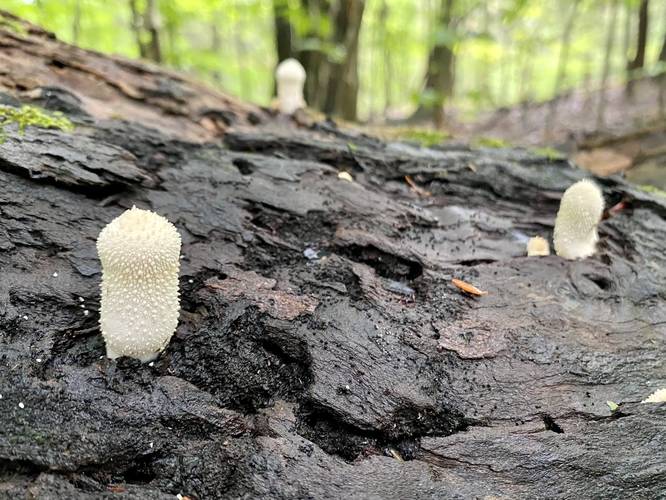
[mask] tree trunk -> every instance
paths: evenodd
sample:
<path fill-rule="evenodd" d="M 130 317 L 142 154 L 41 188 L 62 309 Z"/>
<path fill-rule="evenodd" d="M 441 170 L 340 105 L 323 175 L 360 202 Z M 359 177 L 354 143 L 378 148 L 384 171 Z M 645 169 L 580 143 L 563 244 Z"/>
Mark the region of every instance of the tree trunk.
<path fill-rule="evenodd" d="M 666 118 L 666 67 L 662 67 L 661 72 L 657 78 L 660 83 L 659 88 L 659 113 L 662 118 Z M 666 64 L 666 33 L 664 33 L 664 42 L 661 46 L 661 50 L 659 53 L 659 62 Z"/>
<path fill-rule="evenodd" d="M 525 239 L 534 233 L 549 237 L 562 192 L 576 180 L 589 176 L 566 161 L 550 160 L 521 149 L 506 151 L 420 148 L 384 142 L 322 122 L 304 128 L 227 97 L 174 72 L 68 46 L 33 25 L 17 31 L 12 17 L 0 24 L 0 97 L 9 105 L 28 103 L 61 112 L 78 127 L 69 131 L 4 123 L 0 150 L 0 452 L 1 488 L 7 498 L 275 498 L 570 498 L 659 498 L 663 490 L 665 405 L 638 403 L 666 383 L 665 358 L 666 202 L 615 177 L 599 181 L 609 206 L 623 200 L 600 225 L 598 254 L 580 261 L 525 257 Z M 102 228 L 132 205 L 153 210 L 172 221 L 182 237 L 180 276 L 180 323 L 160 358 L 147 365 L 127 358 L 108 360 L 98 324 L 100 267 L 94 242 Z M 461 279 L 489 292 L 483 296 L 465 295 L 451 280 Z M 354 182 L 339 180 L 339 171 L 351 172 Z"/>
<path fill-rule="evenodd" d="M 341 62 L 329 61 L 329 76 L 325 103 L 323 109 L 325 113 L 332 114 L 351 121 L 356 120 L 357 116 L 357 100 L 359 84 L 358 75 L 358 45 L 360 30 L 364 8 L 364 0 L 338 0 L 338 8 L 335 22 L 333 42 L 344 49 L 344 58 Z"/>
<path fill-rule="evenodd" d="M 605 125 L 606 95 L 610 70 L 611 57 L 613 49 L 613 43 L 615 38 L 618 4 L 617 0 L 613 0 L 609 5 L 609 21 L 605 45 L 604 60 L 601 84 L 601 88 L 599 94 L 599 101 L 597 111 L 597 129 L 602 129 Z"/>
<path fill-rule="evenodd" d="M 557 121 L 557 108 L 562 87 L 565 80 L 571 38 L 579 6 L 580 0 L 574 0 L 571 6 L 569 14 L 562 35 L 558 60 L 556 78 L 554 87 L 553 98 L 550 102 L 544 130 L 544 142 L 548 142 Z"/>
<path fill-rule="evenodd" d="M 426 74 L 422 93 L 430 97 L 428 104 L 420 104 L 409 121 L 429 119 L 438 127 L 442 127 L 444 123 L 444 105 L 447 98 L 452 96 L 454 84 L 454 67 L 455 57 L 452 43 L 437 40 L 429 54 Z M 449 33 L 453 31 L 452 16 L 454 5 L 454 0 L 441 0 L 437 25 L 439 30 L 447 30 Z"/>
<path fill-rule="evenodd" d="M 146 8 L 144 14 L 144 26 L 149 36 L 147 46 L 147 57 L 151 60 L 158 63 L 162 62 L 162 55 L 159 31 L 160 19 L 159 10 L 156 0 L 147 0 Z"/>
<path fill-rule="evenodd" d="M 635 78 L 638 71 L 644 68 L 649 19 L 649 0 L 641 0 L 638 14 L 638 25 L 636 49 L 635 56 L 627 65 L 627 84 L 626 89 L 628 94 L 631 95 L 633 90 L 633 85 L 632 80 Z"/>
<path fill-rule="evenodd" d="M 72 43 L 75 45 L 79 43 L 80 32 L 81 28 L 81 0 L 76 0 L 74 6 L 74 14 L 72 18 Z"/>
<path fill-rule="evenodd" d="M 297 53 L 296 57 L 305 68 L 307 76 L 304 88 L 305 99 L 309 106 L 321 110 L 326 100 L 327 78 L 326 67 L 326 57 L 322 49 L 326 41 L 321 29 L 323 19 L 327 17 L 331 7 L 329 0 L 301 0 L 301 7 L 308 18 L 309 28 L 304 40 L 299 40 Z"/>
<path fill-rule="evenodd" d="M 382 34 L 381 39 L 383 67 L 384 99 L 383 112 L 383 117 L 385 120 L 392 104 L 392 85 L 394 72 L 394 68 L 392 60 L 391 53 L 388 42 L 389 37 L 386 25 L 389 15 L 390 9 L 386 0 L 382 0 L 379 18 L 380 29 Z"/>
<path fill-rule="evenodd" d="M 273 0 L 274 30 L 275 28 L 275 43 L 278 63 L 293 56 L 292 31 L 292 27 L 288 17 L 288 2 L 285 0 Z"/>
<path fill-rule="evenodd" d="M 129 3 L 131 15 L 131 29 L 134 36 L 140 59 L 141 58 L 146 58 L 148 53 L 147 48 L 143 41 L 142 28 L 143 23 L 142 16 L 137 7 L 136 0 L 129 0 Z"/>

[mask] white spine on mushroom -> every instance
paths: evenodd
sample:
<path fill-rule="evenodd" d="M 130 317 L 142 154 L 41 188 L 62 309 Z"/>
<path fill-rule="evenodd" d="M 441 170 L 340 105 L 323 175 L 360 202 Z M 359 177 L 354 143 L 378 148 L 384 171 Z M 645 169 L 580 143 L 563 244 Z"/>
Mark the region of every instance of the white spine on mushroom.
<path fill-rule="evenodd" d="M 642 403 L 655 403 L 666 402 L 666 388 L 663 388 L 656 391 L 649 396 L 649 397 L 642 401 Z"/>
<path fill-rule="evenodd" d="M 100 232 L 97 242 L 97 248 L 102 267 L 100 326 L 106 343 L 107 356 L 112 359 L 122 356 L 128 356 L 146 362 L 155 359 L 168 343 L 176 328 L 179 314 L 178 276 L 179 272 L 181 239 L 174 225 L 165 218 L 153 212 L 133 207 L 112 221 Z"/>
<path fill-rule="evenodd" d="M 276 69 L 276 74 L 278 105 L 280 112 L 287 114 L 291 114 L 306 105 L 303 95 L 303 89 L 306 78 L 306 74 L 305 70 L 299 61 L 293 58 L 289 58 L 281 62 Z"/>
<path fill-rule="evenodd" d="M 594 254 L 598 239 L 597 226 L 601 219 L 604 207 L 604 199 L 600 189 L 592 180 L 584 179 L 574 184 L 567 189 L 562 197 L 554 228 L 554 247 L 557 255 L 567 259 L 585 258 Z"/>
<path fill-rule="evenodd" d="M 546 256 L 550 255 L 550 249 L 548 241 L 539 236 L 535 236 L 530 238 L 527 244 L 527 256 Z"/>

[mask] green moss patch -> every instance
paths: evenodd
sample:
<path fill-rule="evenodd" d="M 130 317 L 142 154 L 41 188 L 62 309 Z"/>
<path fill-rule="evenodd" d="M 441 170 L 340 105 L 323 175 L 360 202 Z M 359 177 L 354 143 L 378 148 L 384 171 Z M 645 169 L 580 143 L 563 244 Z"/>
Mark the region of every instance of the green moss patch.
<path fill-rule="evenodd" d="M 26 127 L 31 126 L 43 128 L 54 129 L 70 132 L 74 129 L 73 123 L 60 112 L 49 113 L 37 107 L 28 105 L 24 105 L 19 108 L 8 106 L 0 105 L 0 140 L 4 139 L 5 134 L 4 130 L 6 126 L 15 123 L 18 125 L 19 133 L 24 133 Z"/>

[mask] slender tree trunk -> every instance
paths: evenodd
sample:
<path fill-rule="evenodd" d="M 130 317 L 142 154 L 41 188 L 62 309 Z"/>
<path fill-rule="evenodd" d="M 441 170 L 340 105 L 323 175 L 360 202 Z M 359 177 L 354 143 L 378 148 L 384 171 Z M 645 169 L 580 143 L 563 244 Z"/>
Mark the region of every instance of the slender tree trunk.
<path fill-rule="evenodd" d="M 277 55 L 277 59 L 278 63 L 290 57 L 293 55 L 292 37 L 292 28 L 288 16 L 288 4 L 286 0 L 273 0 L 274 27 L 275 31 L 275 40 Z"/>
<path fill-rule="evenodd" d="M 550 103 L 548 115 L 546 119 L 546 124 L 544 132 L 546 142 L 548 142 L 552 134 L 552 131 L 557 119 L 557 108 L 559 101 L 559 96 L 565 79 L 569 53 L 570 41 L 574 26 L 580 0 L 575 0 L 571 6 L 571 9 L 563 30 L 560 48 L 554 91 L 554 96 Z"/>
<path fill-rule="evenodd" d="M 662 67 L 657 81 L 659 82 L 659 114 L 663 120 L 666 116 L 666 67 Z M 661 46 L 661 50 L 659 53 L 659 62 L 666 64 L 666 32 L 664 35 L 664 42 Z"/>
<path fill-rule="evenodd" d="M 72 19 L 72 42 L 74 45 L 78 45 L 80 36 L 81 24 L 81 0 L 76 0 L 74 6 L 74 13 Z"/>
<path fill-rule="evenodd" d="M 242 26 L 243 16 L 242 11 L 243 7 L 234 6 L 234 20 L 232 29 L 233 43 L 237 64 L 238 76 L 240 84 L 240 96 L 247 101 L 252 93 L 251 86 L 251 82 L 247 76 L 245 69 L 245 48 L 242 41 L 243 31 Z"/>
<path fill-rule="evenodd" d="M 641 0 L 641 2 L 638 14 L 638 26 L 636 52 L 634 57 L 627 65 L 627 70 L 628 76 L 626 91 L 631 96 L 633 92 L 633 80 L 636 76 L 637 72 L 643 68 L 645 63 L 645 53 L 646 49 L 649 20 L 649 0 Z"/>
<path fill-rule="evenodd" d="M 147 55 L 150 60 L 158 63 L 162 62 L 162 55 L 159 32 L 160 22 L 159 9 L 156 0 L 147 0 L 146 9 L 144 15 L 144 26 L 149 36 L 149 40 L 147 46 Z"/>
<path fill-rule="evenodd" d="M 173 66 L 177 68 L 181 67 L 181 58 L 179 53 L 177 44 L 178 28 L 178 24 L 172 20 L 167 18 L 166 22 L 164 24 L 164 29 L 166 36 L 166 42 L 167 50 L 163 54 L 163 59 Z"/>
<path fill-rule="evenodd" d="M 340 63 L 334 62 L 329 62 L 329 76 L 324 112 L 335 114 L 347 120 L 357 120 L 357 100 L 359 84 L 358 71 L 358 46 L 360 30 L 365 4 L 364 0 L 340 0 L 335 23 L 335 31 L 333 42 L 344 47 L 345 57 Z"/>
<path fill-rule="evenodd" d="M 623 58 L 628 61 L 632 34 L 632 18 L 633 18 L 631 6 L 624 2 L 625 20 L 624 30 L 623 37 Z"/>
<path fill-rule="evenodd" d="M 317 109 L 323 109 L 327 86 L 327 77 L 325 69 L 326 61 L 325 55 L 320 48 L 326 41 L 320 27 L 322 22 L 329 14 L 331 6 L 328 0 L 301 0 L 301 7 L 309 22 L 309 28 L 304 40 L 300 40 L 296 57 L 305 68 L 307 76 L 304 89 L 305 99 L 310 106 Z"/>
<path fill-rule="evenodd" d="M 388 42 L 388 31 L 386 26 L 390 11 L 386 0 L 382 0 L 379 16 L 379 24 L 381 32 L 381 44 L 383 52 L 383 71 L 384 97 L 383 116 L 385 119 L 392 102 L 392 94 L 391 85 L 393 78 L 393 68 L 391 54 Z"/>
<path fill-rule="evenodd" d="M 215 10 L 212 15 L 211 34 L 211 51 L 216 55 L 221 55 L 222 47 L 222 38 L 220 33 L 221 19 L 221 14 L 219 10 Z M 219 85 L 222 83 L 222 73 L 217 69 L 212 72 L 212 79 Z"/>
<path fill-rule="evenodd" d="M 139 11 L 135 0 L 129 0 L 129 5 L 131 13 L 131 29 L 134 36 L 135 40 L 139 53 L 140 58 L 147 58 L 147 50 L 142 37 L 142 17 Z"/>
<path fill-rule="evenodd" d="M 438 128 L 444 125 L 444 106 L 446 99 L 452 96 L 454 83 L 454 68 L 455 58 L 452 44 L 437 41 L 431 50 L 428 59 L 426 75 L 424 81 L 423 93 L 435 97 L 427 105 L 421 104 L 409 120 L 418 120 L 430 118 Z M 437 25 L 439 29 L 453 30 L 452 14 L 454 6 L 454 0 L 441 0 Z"/>
<path fill-rule="evenodd" d="M 608 80 L 610 72 L 610 65 L 616 28 L 618 5 L 617 0 L 613 0 L 609 6 L 610 12 L 610 18 L 607 31 L 602 78 L 597 111 L 597 129 L 603 128 L 605 124 L 606 96 L 607 92 Z"/>

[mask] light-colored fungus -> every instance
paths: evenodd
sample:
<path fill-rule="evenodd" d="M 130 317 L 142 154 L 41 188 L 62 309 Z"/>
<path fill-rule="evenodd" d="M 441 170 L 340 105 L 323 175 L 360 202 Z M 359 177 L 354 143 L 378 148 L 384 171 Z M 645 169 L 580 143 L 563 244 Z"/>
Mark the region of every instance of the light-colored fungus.
<path fill-rule="evenodd" d="M 338 173 L 338 178 L 349 182 L 353 182 L 353 178 L 349 172 L 343 171 Z"/>
<path fill-rule="evenodd" d="M 567 259 L 576 259 L 589 257 L 594 254 L 598 239 L 597 226 L 601 219 L 604 207 L 604 199 L 600 188 L 591 180 L 585 179 L 575 183 L 566 190 L 562 197 L 554 228 L 554 247 L 557 255 Z"/>
<path fill-rule="evenodd" d="M 275 73 L 277 85 L 278 106 L 281 113 L 292 114 L 297 110 L 306 106 L 303 94 L 303 89 L 306 78 L 306 74 L 305 70 L 300 62 L 292 57 L 281 62 L 278 66 Z"/>
<path fill-rule="evenodd" d="M 550 255 L 550 249 L 548 241 L 542 237 L 538 236 L 533 236 L 535 237 L 530 238 L 527 244 L 527 256 L 546 256 Z"/>
<path fill-rule="evenodd" d="M 642 401 L 642 403 L 657 403 L 666 402 L 666 388 L 663 388 L 656 391 L 649 396 L 649 397 Z"/>
<path fill-rule="evenodd" d="M 112 359 L 122 356 L 132 357 L 144 362 L 154 360 L 168 343 L 176 328 L 179 314 L 178 275 L 179 271 L 181 239 L 175 227 L 165 218 L 153 212 L 133 207 L 112 221 L 101 231 L 97 241 L 97 249 L 102 265 L 100 326 L 106 343 L 107 356 Z"/>

